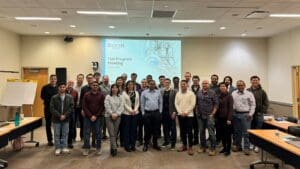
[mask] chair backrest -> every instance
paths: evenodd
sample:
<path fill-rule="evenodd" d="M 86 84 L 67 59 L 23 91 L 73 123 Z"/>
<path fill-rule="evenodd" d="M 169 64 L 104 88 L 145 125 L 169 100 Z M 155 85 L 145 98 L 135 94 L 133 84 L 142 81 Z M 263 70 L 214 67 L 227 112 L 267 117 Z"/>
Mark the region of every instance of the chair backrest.
<path fill-rule="evenodd" d="M 294 117 L 289 116 L 289 118 L 288 116 L 286 120 L 293 123 L 298 123 L 298 119 Z"/>
<path fill-rule="evenodd" d="M 288 133 L 295 136 L 300 137 L 300 126 L 289 126 L 288 129 Z"/>

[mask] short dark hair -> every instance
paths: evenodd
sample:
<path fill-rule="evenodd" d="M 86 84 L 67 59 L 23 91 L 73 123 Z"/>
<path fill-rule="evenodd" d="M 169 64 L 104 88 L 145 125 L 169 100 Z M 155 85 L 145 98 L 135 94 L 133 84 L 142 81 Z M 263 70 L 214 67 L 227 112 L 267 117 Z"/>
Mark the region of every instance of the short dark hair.
<path fill-rule="evenodd" d="M 152 80 L 152 74 L 151 76 L 150 74 L 145 77 L 147 78 L 151 78 Z"/>
<path fill-rule="evenodd" d="M 181 84 L 182 82 L 187 83 L 188 83 L 187 80 L 181 80 Z"/>
<path fill-rule="evenodd" d="M 137 73 L 131 73 L 131 76 L 137 76 Z"/>
<path fill-rule="evenodd" d="M 159 79 L 164 78 L 166 77 L 164 75 L 160 75 L 159 78 Z"/>
<path fill-rule="evenodd" d="M 55 74 L 51 74 L 50 76 L 50 80 L 52 77 L 57 77 L 57 75 Z"/>
<path fill-rule="evenodd" d="M 95 80 L 91 83 L 93 84 L 97 83 L 99 87 L 99 83 Z"/>
<path fill-rule="evenodd" d="M 256 75 L 252 76 L 251 75 L 250 80 L 256 79 L 260 80 L 260 77 Z"/>
<path fill-rule="evenodd" d="M 168 78 L 166 78 L 165 81 L 167 81 L 171 82 L 172 81 Z"/>
<path fill-rule="evenodd" d="M 212 74 L 214 75 L 211 75 L 211 79 L 213 77 L 217 77 L 218 80 L 219 78 L 220 77 L 216 74 Z"/>
<path fill-rule="evenodd" d="M 94 75 L 90 73 L 86 75 L 86 79 L 88 76 L 92 76 Z"/>
<path fill-rule="evenodd" d="M 77 77 L 81 76 L 84 77 L 84 75 L 80 73 L 80 74 L 77 75 Z"/>
<path fill-rule="evenodd" d="M 111 88 L 110 92 L 110 96 L 112 96 L 112 89 L 113 87 L 117 87 L 118 90 L 117 95 L 118 97 L 120 94 L 120 90 L 117 85 L 118 84 L 112 84 L 110 90 Z"/>
<path fill-rule="evenodd" d="M 67 86 L 66 85 L 66 83 L 64 82 L 60 82 L 56 85 L 59 87 L 63 85 Z"/>
<path fill-rule="evenodd" d="M 151 81 L 150 79 L 148 83 L 153 82 L 155 84 L 156 84 L 155 80 L 151 79 Z"/>
<path fill-rule="evenodd" d="M 96 76 L 100 76 L 102 75 L 98 72 L 95 72 L 93 76 L 95 77 Z"/>
<path fill-rule="evenodd" d="M 220 82 L 218 85 L 219 88 L 221 85 L 225 85 L 226 89 L 227 87 L 225 83 L 225 82 Z"/>
<path fill-rule="evenodd" d="M 191 78 L 194 79 L 200 80 L 199 76 L 197 75 L 195 75 Z"/>
<path fill-rule="evenodd" d="M 179 77 L 175 76 L 174 78 L 173 76 L 173 81 L 176 79 L 180 80 Z"/>

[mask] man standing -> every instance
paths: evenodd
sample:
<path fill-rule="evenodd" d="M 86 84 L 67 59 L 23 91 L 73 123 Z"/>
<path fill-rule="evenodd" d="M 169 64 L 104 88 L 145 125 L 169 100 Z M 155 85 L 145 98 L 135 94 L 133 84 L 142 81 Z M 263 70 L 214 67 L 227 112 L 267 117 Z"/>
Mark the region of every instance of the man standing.
<path fill-rule="evenodd" d="M 218 75 L 214 74 L 212 75 L 211 76 L 211 80 L 210 89 L 214 90 L 217 95 L 220 93 L 218 83 L 218 79 L 219 79 Z"/>
<path fill-rule="evenodd" d="M 133 81 L 135 86 L 135 90 L 138 91 L 141 87 L 141 85 L 140 84 L 136 82 L 137 78 L 137 74 L 136 73 L 132 73 L 131 76 L 131 81 Z"/>
<path fill-rule="evenodd" d="M 137 135 L 137 139 L 139 143 L 138 146 L 144 145 L 143 144 L 143 116 L 141 110 L 141 105 L 139 108 L 140 113 L 137 114 L 137 125 L 138 129 L 137 132 L 138 130 Z M 141 87 L 138 91 L 140 97 L 141 96 L 144 90 L 145 91 L 147 89 L 148 83 L 147 85 L 147 80 L 145 79 L 144 78 L 141 82 Z"/>
<path fill-rule="evenodd" d="M 197 111 L 196 106 L 193 111 L 194 112 L 193 123 L 193 143 L 194 145 L 198 145 L 199 143 L 199 131 L 198 120 L 196 112 Z M 200 79 L 198 75 L 194 75 L 192 79 L 193 83 L 193 85 L 191 87 L 192 92 L 197 96 L 201 89 L 199 82 L 200 82 Z"/>
<path fill-rule="evenodd" d="M 162 119 L 164 138 L 164 142 L 162 146 L 165 147 L 171 143 L 171 150 L 175 150 L 176 138 L 177 138 L 176 127 L 176 115 L 175 98 L 177 91 L 173 90 L 170 86 L 171 80 L 167 78 L 167 79 L 164 80 L 164 89 L 161 90 L 161 94 L 163 98 L 163 106 Z"/>
<path fill-rule="evenodd" d="M 253 93 L 256 102 L 256 106 L 251 125 L 252 130 L 253 129 L 261 129 L 263 124 L 264 119 L 263 117 L 267 112 L 267 110 L 269 106 L 269 102 L 268 97 L 266 93 L 262 88 L 260 84 L 260 78 L 257 76 L 252 76 L 250 79 L 251 83 L 251 87 L 247 89 L 249 91 Z M 254 147 L 254 151 L 257 152 L 259 151 L 258 147 Z"/>
<path fill-rule="evenodd" d="M 234 112 L 233 116 L 234 134 L 235 137 L 233 151 L 237 152 L 238 151 L 242 151 L 242 138 L 244 138 L 244 151 L 245 155 L 249 155 L 250 153 L 250 148 L 249 135 L 247 131 L 247 130 L 251 128 L 251 123 L 253 115 L 255 111 L 256 103 L 255 99 L 252 93 L 246 90 L 245 89 L 246 85 L 245 85 L 244 81 L 240 80 L 238 81 L 237 82 L 237 90 L 235 90 L 232 94 L 233 99 L 234 103 L 233 106 Z"/>
<path fill-rule="evenodd" d="M 80 102 L 81 94 L 81 90 L 83 86 L 84 76 L 83 74 L 79 74 L 78 73 L 77 78 L 75 89 L 77 91 L 78 95 L 77 101 L 74 103 L 76 106 L 75 111 L 75 128 L 76 126 L 77 121 L 79 121 L 80 127 L 80 136 L 82 140 L 83 136 L 83 118 L 81 114 L 82 106 L 81 108 Z M 77 134 L 75 131 L 75 136 L 74 136 L 76 139 Z"/>
<path fill-rule="evenodd" d="M 44 86 L 43 87 L 41 91 L 41 98 L 43 99 L 44 103 L 44 115 L 46 123 L 46 129 L 48 144 L 48 146 L 53 146 L 53 138 L 51 128 L 51 124 L 52 116 L 50 110 L 50 101 L 52 96 L 58 93 L 57 84 L 57 76 L 53 74 L 54 75 L 50 75 L 50 83 Z"/>
<path fill-rule="evenodd" d="M 178 93 L 179 89 L 179 84 L 180 80 L 179 77 L 175 76 L 175 78 L 174 76 L 172 80 L 173 82 L 173 89 L 177 91 Z"/>
<path fill-rule="evenodd" d="M 76 138 L 76 126 L 75 115 L 75 111 L 74 111 L 76 107 L 75 104 L 72 105 L 74 105 L 74 106 L 71 112 L 69 119 L 69 130 L 68 143 L 68 147 L 72 149 L 73 147 L 73 140 L 77 139 Z M 67 86 L 66 93 L 72 96 L 73 100 L 73 103 L 77 103 L 76 102 L 78 99 L 78 92 L 73 88 L 74 84 L 74 82 L 70 80 L 69 82 L 68 80 Z"/>
<path fill-rule="evenodd" d="M 100 86 L 102 83 L 101 78 L 101 74 L 99 72 L 95 72 L 93 76 L 94 76 L 94 78 L 98 83 Z"/>
<path fill-rule="evenodd" d="M 207 147 L 206 142 L 206 136 L 205 132 L 207 128 L 208 130 L 210 142 L 210 148 L 209 155 L 212 156 L 216 155 L 216 149 L 215 151 L 216 145 L 215 125 L 215 121 L 214 116 L 217 110 L 218 106 L 218 98 L 216 94 L 213 90 L 209 89 L 209 81 L 207 80 L 203 80 L 202 85 L 202 90 L 198 93 L 197 98 L 197 110 L 198 122 L 200 133 L 200 138 L 201 142 L 200 149 L 197 151 L 200 153 L 205 152 Z"/>
<path fill-rule="evenodd" d="M 88 92 L 84 95 L 83 102 L 83 109 L 85 117 L 84 118 L 84 150 L 83 155 L 86 156 L 89 154 L 90 146 L 90 134 L 92 129 L 94 132 L 95 137 L 96 141 L 96 150 L 97 155 L 101 155 L 101 134 L 100 130 L 101 126 L 100 116 L 103 116 L 104 110 L 104 102 L 105 98 L 103 94 L 99 91 L 99 86 L 98 82 L 94 81 L 91 85 L 92 86 L 92 90 Z"/>
<path fill-rule="evenodd" d="M 160 130 L 160 125 L 162 109 L 163 104 L 162 97 L 160 91 L 156 88 L 155 81 L 150 79 L 149 84 L 149 89 L 145 90 L 142 94 L 141 99 L 141 107 L 142 113 L 144 116 L 144 127 L 145 131 L 144 146 L 143 150 L 144 152 L 148 151 L 148 147 L 150 142 L 151 136 L 152 138 L 153 148 L 159 151 L 161 151 L 161 149 L 159 145 L 158 144 L 157 140 L 159 136 Z"/>
<path fill-rule="evenodd" d="M 182 152 L 187 150 L 187 145 L 188 147 L 188 153 L 189 155 L 193 155 L 193 151 L 192 147 L 193 145 L 193 136 L 192 132 L 193 116 L 194 116 L 193 111 L 194 108 L 196 103 L 196 98 L 194 94 L 189 90 L 188 89 L 188 85 L 186 80 L 182 80 L 181 83 L 181 91 L 176 93 L 175 101 L 175 105 L 178 113 L 178 117 L 180 124 L 180 133 L 181 139 L 183 144 L 181 148 L 178 149 L 178 152 Z"/>
<path fill-rule="evenodd" d="M 189 89 L 190 87 L 191 89 L 192 83 L 192 78 L 191 80 L 192 76 L 190 72 L 186 72 L 184 76 L 186 81 L 188 82 Z"/>
<path fill-rule="evenodd" d="M 100 90 L 105 97 L 110 94 L 110 87 L 111 87 L 109 83 L 109 78 L 106 74 L 104 77 L 103 75 L 103 81 L 101 85 L 100 86 Z M 101 127 L 102 129 L 102 139 L 106 139 L 108 138 L 106 134 L 106 121 L 103 116 L 103 120 L 102 122 L 103 126 Z"/>
<path fill-rule="evenodd" d="M 69 149 L 67 147 L 67 142 L 69 130 L 69 118 L 74 109 L 74 102 L 72 96 L 68 94 L 66 94 L 66 85 L 65 83 L 62 83 L 58 84 L 58 94 L 54 95 L 51 99 L 50 104 L 50 110 L 52 115 L 52 119 L 54 131 L 55 149 L 55 155 L 60 155 L 61 152 L 65 153 L 69 153 Z"/>
<path fill-rule="evenodd" d="M 159 82 L 158 89 L 163 89 L 164 88 L 164 84 L 165 76 L 164 75 L 160 75 L 159 78 Z"/>

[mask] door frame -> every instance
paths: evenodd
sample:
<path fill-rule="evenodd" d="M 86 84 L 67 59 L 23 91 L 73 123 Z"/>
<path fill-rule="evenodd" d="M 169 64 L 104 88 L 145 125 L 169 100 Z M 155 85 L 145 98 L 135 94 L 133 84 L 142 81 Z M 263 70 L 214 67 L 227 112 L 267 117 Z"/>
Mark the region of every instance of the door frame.
<path fill-rule="evenodd" d="M 298 65 L 294 65 L 291 70 L 292 74 L 292 89 L 293 105 L 293 116 L 299 118 L 300 116 L 300 114 L 298 104 L 300 104 L 300 96 L 298 96 L 300 88 L 300 77 L 299 79 L 300 73 L 300 66 Z"/>

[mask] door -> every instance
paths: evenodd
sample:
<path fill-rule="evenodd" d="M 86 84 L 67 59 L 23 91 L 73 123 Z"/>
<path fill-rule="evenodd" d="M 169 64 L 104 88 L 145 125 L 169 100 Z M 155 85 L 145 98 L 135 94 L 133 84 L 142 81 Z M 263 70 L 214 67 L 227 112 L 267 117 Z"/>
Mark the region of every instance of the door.
<path fill-rule="evenodd" d="M 300 118 L 300 74 L 299 76 L 300 72 L 300 66 L 293 66 L 292 70 L 293 78 L 293 113 L 294 117 Z"/>
<path fill-rule="evenodd" d="M 43 105 L 43 101 L 40 96 L 42 87 L 48 83 L 48 68 L 23 68 L 23 79 L 34 80 L 35 80 L 38 82 L 37 86 L 36 95 L 33 107 L 33 116 L 40 117 L 44 117 Z M 25 117 L 32 116 L 31 111 L 31 106 L 27 105 L 23 105 L 23 110 Z"/>

